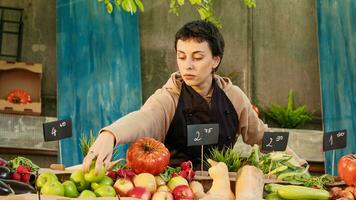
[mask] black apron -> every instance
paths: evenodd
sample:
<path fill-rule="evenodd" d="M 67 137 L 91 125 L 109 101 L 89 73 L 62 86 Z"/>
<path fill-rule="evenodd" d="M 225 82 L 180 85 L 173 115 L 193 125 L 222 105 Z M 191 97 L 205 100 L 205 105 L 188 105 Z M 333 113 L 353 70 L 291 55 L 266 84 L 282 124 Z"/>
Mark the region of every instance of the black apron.
<path fill-rule="evenodd" d="M 230 147 L 232 148 L 236 141 L 236 134 L 238 126 L 238 116 L 231 102 L 221 88 L 216 84 L 213 78 L 213 90 L 211 102 L 211 109 L 203 97 L 192 88 L 183 82 L 179 99 L 175 114 L 168 130 L 165 140 L 165 144 L 171 153 L 171 159 L 170 166 L 179 166 L 181 162 L 189 160 L 193 162 L 195 169 L 199 169 L 200 165 L 201 151 L 201 146 L 195 146 L 187 147 L 187 125 L 194 124 L 219 123 L 219 139 L 217 144 L 204 146 L 204 156 L 208 154 L 211 148 L 217 147 L 221 150 L 225 147 Z"/>

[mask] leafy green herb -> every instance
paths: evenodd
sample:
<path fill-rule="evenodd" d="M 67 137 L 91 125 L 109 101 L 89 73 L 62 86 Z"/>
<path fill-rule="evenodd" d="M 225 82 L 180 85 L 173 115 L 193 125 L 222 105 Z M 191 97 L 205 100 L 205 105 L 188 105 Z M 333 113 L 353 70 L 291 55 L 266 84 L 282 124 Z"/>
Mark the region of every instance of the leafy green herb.
<path fill-rule="evenodd" d="M 19 156 L 13 159 L 8 162 L 9 167 L 13 170 L 11 171 L 16 171 L 16 169 L 17 169 L 19 165 L 27 166 L 30 167 L 30 171 L 33 172 L 37 171 L 40 167 L 35 164 L 29 159 L 24 157 Z"/>
<path fill-rule="evenodd" d="M 229 171 L 234 172 L 238 172 L 236 171 L 240 168 L 241 164 L 239 153 L 230 148 L 226 148 L 220 151 L 218 148 L 215 148 L 211 149 L 208 155 L 206 160 L 209 159 L 211 159 L 217 162 L 224 162 L 227 166 Z"/>
<path fill-rule="evenodd" d="M 179 167 L 174 168 L 169 166 L 167 166 L 164 172 L 160 174 L 160 177 L 166 182 L 170 180 L 172 178 L 173 174 L 177 174 L 178 175 L 181 170 L 181 168 Z"/>
<path fill-rule="evenodd" d="M 280 180 L 286 181 L 292 184 L 296 184 L 303 185 L 309 187 L 313 187 L 324 188 L 324 185 L 333 183 L 334 181 L 333 177 L 329 175 L 315 176 L 311 176 L 308 171 L 309 166 L 305 167 L 300 167 L 302 166 L 297 165 L 295 160 L 292 156 L 285 152 L 271 152 L 267 154 L 264 154 L 259 151 L 259 148 L 256 144 L 253 148 L 251 153 L 246 162 L 255 166 L 261 170 L 265 174 L 273 175 Z"/>

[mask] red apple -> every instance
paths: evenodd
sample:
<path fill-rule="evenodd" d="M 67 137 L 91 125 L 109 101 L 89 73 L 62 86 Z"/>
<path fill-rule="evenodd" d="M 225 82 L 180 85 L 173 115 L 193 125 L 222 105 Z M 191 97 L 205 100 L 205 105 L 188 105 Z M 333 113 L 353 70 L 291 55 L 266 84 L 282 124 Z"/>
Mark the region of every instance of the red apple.
<path fill-rule="evenodd" d="M 165 191 L 158 191 L 154 193 L 152 197 L 152 200 L 172 200 L 174 199 L 172 193 Z"/>
<path fill-rule="evenodd" d="M 175 188 L 172 193 L 173 193 L 174 199 L 175 200 L 194 200 L 194 195 L 192 191 L 189 186 L 185 185 L 180 185 L 176 187 Z"/>
<path fill-rule="evenodd" d="M 134 185 L 137 187 L 144 187 L 150 191 L 152 193 L 154 193 L 156 191 L 157 187 L 156 181 L 154 176 L 152 174 L 148 173 L 143 173 L 136 175 L 134 179 L 133 180 Z"/>
<path fill-rule="evenodd" d="M 116 193 L 123 197 L 125 197 L 129 194 L 127 193 L 134 188 L 134 184 L 129 179 L 125 178 L 119 178 L 119 180 L 118 178 L 113 186 L 114 190 L 115 188 Z"/>
<path fill-rule="evenodd" d="M 143 187 L 135 187 L 127 193 L 128 197 L 132 197 L 141 199 L 142 200 L 150 200 L 151 198 L 151 194 L 149 190 Z"/>

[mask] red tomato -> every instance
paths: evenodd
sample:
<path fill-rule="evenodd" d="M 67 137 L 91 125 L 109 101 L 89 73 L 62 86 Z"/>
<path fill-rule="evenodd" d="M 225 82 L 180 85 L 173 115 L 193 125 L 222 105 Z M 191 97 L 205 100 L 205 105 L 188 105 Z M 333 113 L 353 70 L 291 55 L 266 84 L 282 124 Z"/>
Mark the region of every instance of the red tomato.
<path fill-rule="evenodd" d="M 348 185 L 356 185 L 356 154 L 350 154 L 342 157 L 338 162 L 338 173 L 342 180 Z"/>
<path fill-rule="evenodd" d="M 152 138 L 145 137 L 137 140 L 128 148 L 126 155 L 126 161 L 128 166 L 137 174 L 145 172 L 150 173 L 154 175 L 158 175 L 164 171 L 169 163 L 170 158 L 170 154 L 168 149 L 164 145 L 164 144 Z"/>

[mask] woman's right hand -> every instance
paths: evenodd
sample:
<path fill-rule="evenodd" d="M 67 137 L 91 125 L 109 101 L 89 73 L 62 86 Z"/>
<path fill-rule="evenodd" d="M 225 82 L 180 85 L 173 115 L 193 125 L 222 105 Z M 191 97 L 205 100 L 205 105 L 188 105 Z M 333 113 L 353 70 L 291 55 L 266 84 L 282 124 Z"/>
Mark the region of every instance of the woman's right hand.
<path fill-rule="evenodd" d="M 103 165 L 107 168 L 108 168 L 112 157 L 112 155 L 115 139 L 114 135 L 110 132 L 106 131 L 102 131 L 98 136 L 94 143 L 90 148 L 88 152 L 83 161 L 83 168 L 82 168 L 84 172 L 88 172 L 89 171 L 92 160 L 96 158 L 95 170 L 95 174 L 98 174 L 99 171 Z"/>

